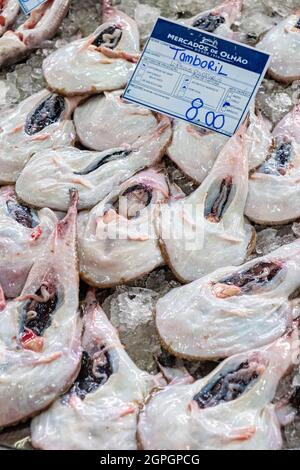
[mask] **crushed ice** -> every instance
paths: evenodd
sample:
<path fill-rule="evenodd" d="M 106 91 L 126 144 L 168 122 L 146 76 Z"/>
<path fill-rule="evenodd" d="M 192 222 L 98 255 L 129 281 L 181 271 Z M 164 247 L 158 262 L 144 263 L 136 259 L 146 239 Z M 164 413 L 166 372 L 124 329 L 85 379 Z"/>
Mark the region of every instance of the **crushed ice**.
<path fill-rule="evenodd" d="M 167 268 L 161 268 L 128 286 L 120 286 L 105 299 L 103 307 L 120 334 L 121 340 L 129 354 L 139 367 L 150 372 L 157 372 L 156 358 L 163 354 L 155 328 L 154 312 L 157 299 L 179 284 Z M 64 21 L 58 33 L 54 39 L 43 44 L 43 48 L 36 51 L 23 63 L 8 68 L 0 72 L 0 103 L 1 111 L 40 90 L 45 86 L 42 71 L 42 62 L 53 50 L 75 39 L 89 34 L 98 26 L 100 17 L 100 0 L 85 0 L 83 9 L 81 0 L 73 0 L 69 15 Z M 143 42 L 147 39 L 156 18 L 161 15 L 174 19 L 185 16 L 190 16 L 219 4 L 220 0 L 142 0 L 116 0 L 115 3 L 125 12 L 135 18 L 140 28 Z M 295 9 L 300 7 L 300 0 L 244 0 L 243 17 L 234 25 L 238 30 L 258 36 L 268 30 Z M 285 115 L 300 98 L 300 82 L 294 82 L 289 88 L 271 80 L 265 79 L 258 94 L 257 105 L 274 124 Z M 259 228 L 256 250 L 252 257 L 265 255 L 275 249 L 300 237 L 300 221 L 283 227 L 273 227 Z M 176 167 L 166 160 L 170 179 L 179 186 L 187 195 L 195 189 L 194 183 L 184 176 Z M 300 449 L 300 418 L 284 429 L 285 448 Z M 295 375 L 281 384 L 280 396 L 290 396 L 295 387 L 300 387 L 300 371 L 296 371 Z M 211 370 L 214 364 L 208 363 L 186 363 L 187 368 L 196 377 L 203 376 Z M 19 25 L 24 19 L 21 14 L 18 21 Z"/>

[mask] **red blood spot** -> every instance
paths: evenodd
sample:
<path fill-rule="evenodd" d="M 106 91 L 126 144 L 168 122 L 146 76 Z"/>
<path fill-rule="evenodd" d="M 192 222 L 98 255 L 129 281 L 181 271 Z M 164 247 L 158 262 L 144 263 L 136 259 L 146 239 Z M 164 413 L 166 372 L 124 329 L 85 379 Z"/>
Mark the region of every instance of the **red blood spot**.
<path fill-rule="evenodd" d="M 32 330 L 28 329 L 22 334 L 21 339 L 21 341 L 23 344 L 36 338 L 37 336 Z"/>
<path fill-rule="evenodd" d="M 0 312 L 5 309 L 6 303 L 4 293 L 0 284 Z"/>
<path fill-rule="evenodd" d="M 36 241 L 37 240 L 39 239 L 42 234 L 42 228 L 39 226 L 37 226 L 33 231 L 31 235 L 32 240 Z"/>
<path fill-rule="evenodd" d="M 0 26 L 5 26 L 6 22 L 6 20 L 4 16 L 0 15 Z"/>
<path fill-rule="evenodd" d="M 26 329 L 26 331 L 22 334 L 20 339 L 23 347 L 24 349 L 29 350 L 36 352 L 41 352 L 43 348 L 44 341 L 42 337 L 37 336 L 32 330 L 28 329 Z"/>
<path fill-rule="evenodd" d="M 24 35 L 22 33 L 18 32 L 16 33 L 15 33 L 19 39 L 23 42 L 24 38 Z"/>

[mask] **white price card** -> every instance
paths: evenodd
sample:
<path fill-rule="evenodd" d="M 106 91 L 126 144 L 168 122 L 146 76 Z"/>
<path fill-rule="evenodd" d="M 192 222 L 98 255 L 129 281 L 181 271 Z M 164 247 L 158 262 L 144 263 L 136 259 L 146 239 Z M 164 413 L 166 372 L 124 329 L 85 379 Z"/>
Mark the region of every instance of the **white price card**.
<path fill-rule="evenodd" d="M 127 86 L 123 98 L 129 101 L 140 104 L 153 110 L 229 136 L 234 134 L 246 116 L 251 102 L 255 95 L 267 70 L 270 56 L 254 48 L 229 40 L 218 37 L 212 34 L 165 19 L 159 18 L 147 43 L 140 60 Z"/>
<path fill-rule="evenodd" d="M 27 15 L 36 8 L 47 1 L 48 0 L 19 0 L 20 5 L 24 13 Z"/>

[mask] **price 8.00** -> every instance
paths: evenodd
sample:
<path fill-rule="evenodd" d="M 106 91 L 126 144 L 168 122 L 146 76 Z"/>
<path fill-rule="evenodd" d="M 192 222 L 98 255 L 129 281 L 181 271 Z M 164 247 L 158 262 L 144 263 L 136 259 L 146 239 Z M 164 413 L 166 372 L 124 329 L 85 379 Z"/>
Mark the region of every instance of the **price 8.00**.
<path fill-rule="evenodd" d="M 225 124 L 225 116 L 221 114 L 217 114 L 213 111 L 207 111 L 204 118 L 206 126 L 215 128 L 213 129 L 219 130 L 223 128 Z M 192 101 L 191 106 L 186 113 L 186 118 L 190 121 L 194 121 L 198 118 L 200 110 L 204 107 L 204 103 L 201 98 L 197 98 Z"/>

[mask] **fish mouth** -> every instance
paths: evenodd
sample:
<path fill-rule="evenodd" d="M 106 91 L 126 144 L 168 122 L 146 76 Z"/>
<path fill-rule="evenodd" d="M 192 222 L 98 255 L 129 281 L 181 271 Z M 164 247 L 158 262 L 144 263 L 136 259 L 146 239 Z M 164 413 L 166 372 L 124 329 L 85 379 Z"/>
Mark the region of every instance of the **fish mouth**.
<path fill-rule="evenodd" d="M 75 175 L 81 176 L 85 176 L 92 173 L 97 170 L 104 165 L 115 161 L 122 160 L 129 156 L 132 152 L 131 150 L 126 150 L 122 149 L 120 150 L 109 151 L 105 156 L 101 156 L 101 158 L 97 160 L 99 161 L 94 162 L 83 170 L 79 172 L 74 172 Z"/>
<path fill-rule="evenodd" d="M 34 228 L 39 225 L 40 222 L 36 211 L 24 205 L 18 203 L 16 199 L 13 198 L 6 201 L 6 210 L 8 215 L 17 222 L 21 225 L 27 228 Z"/>
<path fill-rule="evenodd" d="M 59 121 L 62 115 L 65 110 L 65 99 L 61 96 L 54 94 L 52 94 L 43 101 L 42 103 L 38 104 L 31 114 L 27 117 L 24 129 L 26 134 L 31 136 L 36 134 L 40 132 L 49 126 Z"/>
<path fill-rule="evenodd" d="M 284 267 L 280 261 L 262 261 L 255 264 L 250 268 L 236 273 L 228 277 L 222 279 L 217 283 L 214 284 L 213 289 L 217 297 L 223 298 L 246 293 L 247 294 L 255 293 L 259 288 L 265 287 L 277 277 Z"/>
<path fill-rule="evenodd" d="M 63 398 L 63 402 L 67 403 L 70 397 L 75 394 L 82 400 L 84 400 L 88 394 L 93 393 L 106 383 L 112 374 L 114 373 L 109 351 L 108 353 L 103 345 L 102 348 L 94 353 L 90 353 L 86 351 L 83 352 L 80 372 L 68 396 Z"/>
<path fill-rule="evenodd" d="M 200 409 L 212 408 L 222 404 L 228 403 L 237 400 L 252 389 L 265 371 L 266 366 L 259 357 L 253 357 L 253 358 L 242 363 L 225 373 L 222 372 L 212 379 L 212 381 L 196 394 L 193 399 L 198 405 Z"/>
<path fill-rule="evenodd" d="M 233 178 L 230 176 L 228 176 L 222 180 L 221 183 L 218 183 L 217 187 L 213 186 L 210 190 L 207 196 L 205 203 L 205 212 L 204 214 L 206 219 L 213 223 L 219 223 L 221 220 L 232 199 L 233 195 Z"/>
<path fill-rule="evenodd" d="M 153 196 L 153 188 L 144 184 L 138 183 L 140 184 L 135 184 L 129 187 L 121 194 L 112 198 L 112 200 L 106 203 L 105 208 L 103 215 L 103 219 L 105 223 L 109 223 L 116 220 L 118 215 L 128 220 L 138 219 L 141 215 L 142 211 L 148 207 L 151 204 Z"/>
<path fill-rule="evenodd" d="M 123 33 L 121 29 L 116 25 L 112 25 L 108 26 L 105 26 L 104 30 L 101 31 L 94 40 L 92 44 L 93 45 L 97 47 L 105 47 L 111 49 L 115 49 L 118 45 L 122 38 Z"/>
<path fill-rule="evenodd" d="M 153 189 L 149 186 L 142 184 L 136 184 L 126 189 L 120 197 L 115 206 L 116 211 L 121 215 L 125 217 L 130 220 L 133 219 L 137 219 L 141 215 L 141 211 L 150 205 L 152 200 L 153 194 Z"/>
<path fill-rule="evenodd" d="M 197 19 L 196 20 L 193 24 L 193 27 L 200 29 L 204 31 L 212 33 L 216 31 L 216 30 L 220 25 L 225 23 L 225 18 L 221 15 L 214 15 L 210 13 L 210 14 L 207 15 Z"/>
<path fill-rule="evenodd" d="M 34 294 L 31 294 L 19 299 L 21 301 L 26 301 L 22 308 L 19 335 L 19 341 L 22 348 L 34 351 L 35 352 L 41 352 L 43 348 L 43 337 L 47 329 L 51 326 L 55 313 L 60 306 L 62 297 L 60 291 L 53 280 L 51 275 L 48 275 L 48 280 L 44 281 Z"/>

